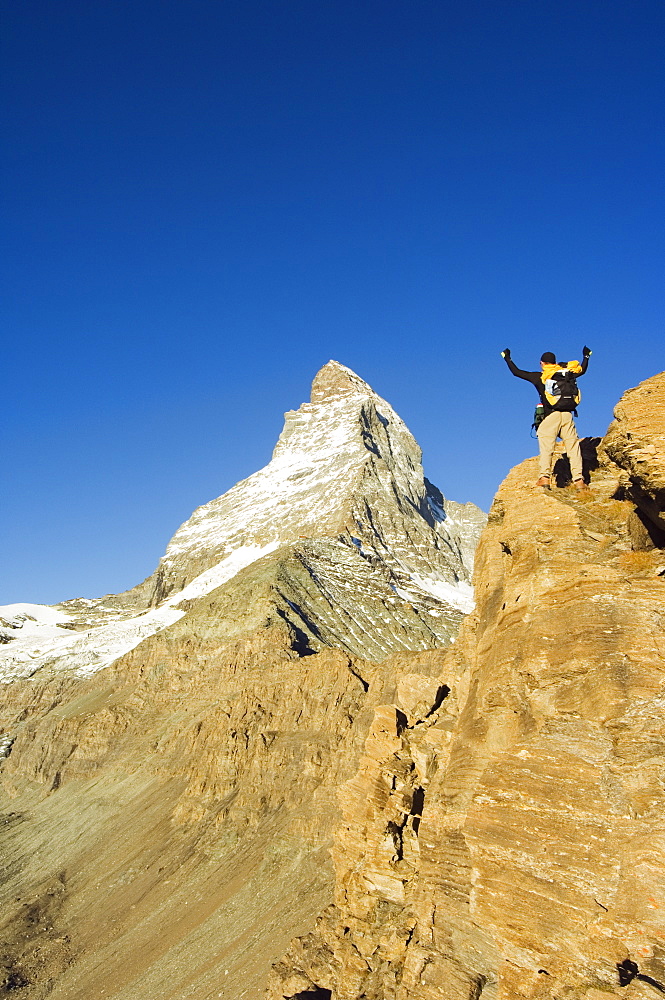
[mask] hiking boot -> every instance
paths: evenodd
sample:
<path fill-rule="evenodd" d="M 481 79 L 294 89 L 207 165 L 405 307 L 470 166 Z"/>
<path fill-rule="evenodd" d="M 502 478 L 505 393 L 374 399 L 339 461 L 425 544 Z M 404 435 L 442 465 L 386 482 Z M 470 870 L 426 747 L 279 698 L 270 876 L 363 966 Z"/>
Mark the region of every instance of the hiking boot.
<path fill-rule="evenodd" d="M 550 476 L 541 476 L 537 482 L 535 486 L 550 489 Z"/>
<path fill-rule="evenodd" d="M 575 489 L 579 492 L 589 492 L 589 487 L 583 479 L 579 479 L 574 482 Z"/>

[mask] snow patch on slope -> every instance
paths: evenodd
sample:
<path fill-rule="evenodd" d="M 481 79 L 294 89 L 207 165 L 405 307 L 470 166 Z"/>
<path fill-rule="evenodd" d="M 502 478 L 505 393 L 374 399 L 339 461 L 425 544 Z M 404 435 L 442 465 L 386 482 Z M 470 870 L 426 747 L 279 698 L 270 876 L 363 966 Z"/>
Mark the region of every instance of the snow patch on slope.
<path fill-rule="evenodd" d="M 471 612 L 475 607 L 473 589 L 471 585 L 462 581 L 455 584 L 432 578 L 428 578 L 411 574 L 411 581 L 416 587 L 439 600 L 465 613 Z"/>
<path fill-rule="evenodd" d="M 225 583 L 243 569 L 275 549 L 278 543 L 271 543 L 264 546 L 247 545 L 231 553 L 217 565 L 199 576 L 180 592 L 173 595 L 160 607 L 128 619 L 118 620 L 87 630 L 74 632 L 62 627 L 71 621 L 71 616 L 57 609 L 39 605 L 8 605 L 0 608 L 0 617 L 9 622 L 11 628 L 2 630 L 12 638 L 0 652 L 0 681 L 12 680 L 31 675 L 45 666 L 56 666 L 60 669 L 74 672 L 78 676 L 88 676 L 107 666 L 148 638 L 182 618 L 185 612 L 176 608 L 181 602 L 203 596 Z M 35 620 L 14 625 L 26 613 Z"/>
<path fill-rule="evenodd" d="M 163 606 L 175 607 L 185 600 L 191 600 L 205 595 L 228 581 L 240 571 L 278 548 L 280 544 L 276 539 L 262 546 L 254 544 L 245 545 L 230 554 L 217 565 L 199 575 L 179 593 L 171 596 Z"/>
<path fill-rule="evenodd" d="M 70 616 L 61 610 L 49 606 L 27 603 L 15 603 L 7 605 L 0 606 L 0 618 L 9 624 L 13 628 L 28 628 L 41 625 L 56 625 L 70 620 Z"/>

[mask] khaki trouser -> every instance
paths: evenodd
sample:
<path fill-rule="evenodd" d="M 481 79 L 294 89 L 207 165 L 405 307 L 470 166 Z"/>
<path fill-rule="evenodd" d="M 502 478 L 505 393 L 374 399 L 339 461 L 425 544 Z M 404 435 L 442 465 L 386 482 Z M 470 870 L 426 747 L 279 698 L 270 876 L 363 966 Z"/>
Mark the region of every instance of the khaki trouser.
<path fill-rule="evenodd" d="M 583 475 L 580 446 L 572 413 L 554 411 L 544 418 L 537 429 L 540 451 L 539 476 L 551 476 L 551 471 L 553 451 L 558 437 L 562 439 L 570 464 L 573 482 L 581 479 Z"/>

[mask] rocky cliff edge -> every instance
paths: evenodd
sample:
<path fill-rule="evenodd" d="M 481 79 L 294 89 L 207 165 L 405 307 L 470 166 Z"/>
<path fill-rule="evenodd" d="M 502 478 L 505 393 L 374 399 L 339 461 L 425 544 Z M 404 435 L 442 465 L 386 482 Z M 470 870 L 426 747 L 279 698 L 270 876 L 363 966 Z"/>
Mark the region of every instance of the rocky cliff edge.
<path fill-rule="evenodd" d="M 319 916 L 315 930 L 296 940 L 274 970 L 268 996 L 352 1000 L 519 1000 L 655 996 L 665 991 L 665 373 L 624 395 L 604 441 L 585 441 L 592 494 L 578 497 L 568 489 L 535 490 L 536 459 L 512 470 L 498 492 L 476 556 L 476 611 L 464 621 L 459 640 L 438 677 L 402 677 L 393 702 L 377 708 L 358 771 L 339 792 L 344 819 L 335 836 L 335 903 Z M 556 471 L 565 479 L 563 458 Z"/>

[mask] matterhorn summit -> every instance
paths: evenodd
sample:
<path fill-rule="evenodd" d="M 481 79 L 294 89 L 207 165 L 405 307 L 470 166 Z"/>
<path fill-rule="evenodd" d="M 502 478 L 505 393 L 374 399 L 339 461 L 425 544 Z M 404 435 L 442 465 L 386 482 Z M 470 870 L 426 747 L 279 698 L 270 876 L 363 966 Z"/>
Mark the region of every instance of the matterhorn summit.
<path fill-rule="evenodd" d="M 218 626 L 228 638 L 277 619 L 289 633 L 294 649 L 309 653 L 331 645 L 378 661 L 394 651 L 441 647 L 453 640 L 463 614 L 472 608 L 471 578 L 473 551 L 486 517 L 477 507 L 450 502 L 423 477 L 420 448 L 398 414 L 354 372 L 332 360 L 315 375 L 309 402 L 288 413 L 270 464 L 198 510 L 175 532 L 154 574 L 129 593 L 103 599 L 67 601 L 51 609 L 27 604 L 0 608 L 0 678 L 27 676 L 42 668 L 89 673 L 106 666 L 147 638 L 179 621 L 197 599 L 224 587 Z M 233 599 L 234 586 L 248 595 L 246 604 Z"/>

